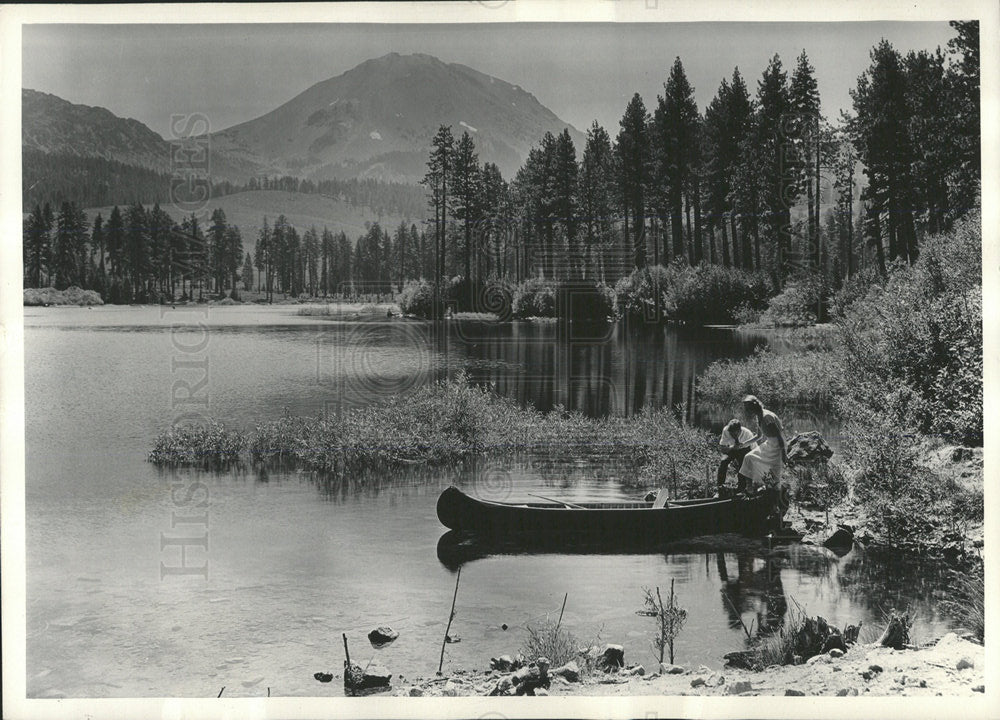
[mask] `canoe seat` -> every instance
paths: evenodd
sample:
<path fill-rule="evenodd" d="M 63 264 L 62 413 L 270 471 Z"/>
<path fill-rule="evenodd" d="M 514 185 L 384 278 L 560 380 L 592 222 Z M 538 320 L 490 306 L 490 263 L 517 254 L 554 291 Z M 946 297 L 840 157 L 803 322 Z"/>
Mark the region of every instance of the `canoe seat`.
<path fill-rule="evenodd" d="M 658 509 L 666 507 L 668 499 L 668 493 L 665 488 L 660 488 L 654 501 L 652 507 L 654 509 Z"/>

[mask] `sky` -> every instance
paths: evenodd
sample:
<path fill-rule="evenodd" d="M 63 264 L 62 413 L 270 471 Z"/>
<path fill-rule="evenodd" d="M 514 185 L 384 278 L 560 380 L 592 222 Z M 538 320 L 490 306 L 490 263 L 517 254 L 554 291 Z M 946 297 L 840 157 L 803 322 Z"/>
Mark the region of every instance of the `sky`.
<path fill-rule="evenodd" d="M 537 23 L 458 25 L 301 24 L 157 25 L 24 25 L 22 40 L 22 85 L 81 104 L 104 106 L 119 116 L 136 118 L 166 137 L 171 114 L 201 112 L 209 118 L 213 130 L 220 130 L 269 112 L 316 83 L 342 73 L 368 59 L 391 52 L 432 54 L 447 62 L 457 62 L 523 87 L 562 119 L 584 132 L 595 118 L 614 136 L 622 113 L 632 94 L 638 91 L 651 111 L 676 55 L 681 58 L 701 111 L 737 65 L 753 93 L 768 60 L 777 52 L 789 74 L 803 48 L 815 67 L 824 114 L 833 119 L 850 106 L 849 91 L 869 64 L 869 51 L 884 37 L 900 51 L 943 48 L 954 34 L 946 22 L 896 22 L 778 23 Z"/>

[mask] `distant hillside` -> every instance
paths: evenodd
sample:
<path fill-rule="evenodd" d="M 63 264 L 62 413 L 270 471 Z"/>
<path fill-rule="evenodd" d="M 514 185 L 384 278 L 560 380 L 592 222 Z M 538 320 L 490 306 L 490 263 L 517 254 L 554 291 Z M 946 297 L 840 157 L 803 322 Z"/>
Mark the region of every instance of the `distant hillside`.
<path fill-rule="evenodd" d="M 48 154 L 88 157 L 96 157 L 165 172 L 169 170 L 169 153 L 164 139 L 138 120 L 118 117 L 105 108 L 73 104 L 57 96 L 28 89 L 22 89 L 22 147 Z"/>
<path fill-rule="evenodd" d="M 229 224 L 239 226 L 246 251 L 252 251 L 264 217 L 271 223 L 280 214 L 284 214 L 290 223 L 301 233 L 313 226 L 321 231 L 324 226 L 337 233 L 343 230 L 352 241 L 366 232 L 365 223 L 377 222 L 392 232 L 403 217 L 387 215 L 379 217 L 366 208 L 314 194 L 277 191 L 248 191 L 220 197 L 209 202 L 206 207 L 205 224 L 215 208 L 223 208 Z M 161 207 L 179 223 L 187 213 L 167 203 L 161 203 Z M 100 212 L 106 221 L 112 209 L 108 207 L 87 208 L 86 212 L 91 221 Z M 406 221 L 421 227 L 421 218 L 413 218 Z"/>
<path fill-rule="evenodd" d="M 430 141 L 440 124 L 451 125 L 456 138 L 466 131 L 474 138 L 481 161 L 497 163 L 505 177 L 511 177 L 546 131 L 559 132 L 568 127 L 580 153 L 583 148 L 583 135 L 559 118 L 524 89 L 459 64 L 447 64 L 427 54 L 400 55 L 394 53 L 365 62 L 342 74 L 314 85 L 290 101 L 263 116 L 212 135 L 213 152 L 249 163 L 260 162 L 262 171 L 274 174 L 291 174 L 318 179 L 341 177 L 376 177 L 380 179 L 415 182 L 423 176 Z"/>

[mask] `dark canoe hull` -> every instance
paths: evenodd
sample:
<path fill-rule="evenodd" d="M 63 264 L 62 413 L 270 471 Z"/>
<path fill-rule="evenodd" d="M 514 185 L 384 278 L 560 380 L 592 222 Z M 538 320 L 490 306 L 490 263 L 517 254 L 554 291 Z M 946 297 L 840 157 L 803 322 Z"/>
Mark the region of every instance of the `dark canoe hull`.
<path fill-rule="evenodd" d="M 487 501 L 471 497 L 453 486 L 442 492 L 437 504 L 438 518 L 443 525 L 460 533 L 497 538 L 533 538 L 610 541 L 624 545 L 652 543 L 723 533 L 762 535 L 767 532 L 769 515 L 772 507 L 771 499 L 764 496 L 734 499 L 708 499 L 670 503 L 667 507 L 654 509 L 651 503 L 584 504 L 584 509 L 569 508 L 555 503 L 536 503 L 518 504 Z"/>

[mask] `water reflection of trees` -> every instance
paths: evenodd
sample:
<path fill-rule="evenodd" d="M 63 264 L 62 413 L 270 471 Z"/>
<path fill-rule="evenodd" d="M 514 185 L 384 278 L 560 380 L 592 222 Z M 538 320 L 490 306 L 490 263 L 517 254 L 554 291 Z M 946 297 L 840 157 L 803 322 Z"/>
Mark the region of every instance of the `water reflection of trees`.
<path fill-rule="evenodd" d="M 681 407 L 687 420 L 695 421 L 695 388 L 697 376 L 710 363 L 718 359 L 746 356 L 761 342 L 761 338 L 724 329 L 691 330 L 658 325 L 618 324 L 597 327 L 563 323 L 515 323 L 499 324 L 459 325 L 454 334 L 454 355 L 464 356 L 461 364 L 473 382 L 493 385 L 500 394 L 545 411 L 560 405 L 592 416 L 632 414 L 645 407 Z"/>

